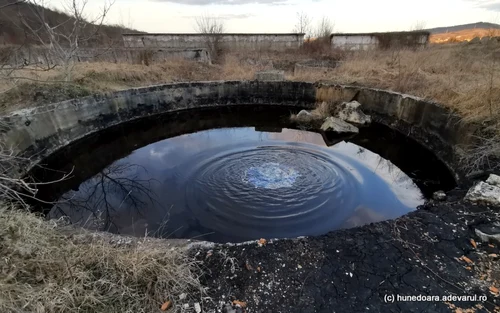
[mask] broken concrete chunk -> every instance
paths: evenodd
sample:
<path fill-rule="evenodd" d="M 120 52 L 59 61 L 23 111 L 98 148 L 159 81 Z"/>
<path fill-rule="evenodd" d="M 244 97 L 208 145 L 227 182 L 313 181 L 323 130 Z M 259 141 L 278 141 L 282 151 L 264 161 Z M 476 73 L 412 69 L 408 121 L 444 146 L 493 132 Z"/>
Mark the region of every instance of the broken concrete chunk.
<path fill-rule="evenodd" d="M 338 113 L 338 117 L 343 120 L 347 122 L 358 124 L 362 125 L 371 123 L 371 116 L 364 114 L 360 108 L 361 104 L 355 100 L 350 102 L 345 102 L 341 104 L 341 108 Z"/>
<path fill-rule="evenodd" d="M 440 190 L 441 191 L 437 191 L 433 193 L 433 199 L 437 201 L 442 201 L 446 200 L 446 193 L 444 191 Z"/>
<path fill-rule="evenodd" d="M 476 236 L 477 235 L 480 239 L 481 241 L 486 243 L 489 242 L 495 242 L 500 243 L 500 233 L 494 234 L 488 234 L 483 232 L 478 229 L 475 229 Z"/>
<path fill-rule="evenodd" d="M 305 110 L 301 110 L 296 116 L 297 119 L 301 119 L 306 118 L 308 119 L 312 117 L 312 115 L 309 111 Z"/>
<path fill-rule="evenodd" d="M 298 114 L 291 117 L 292 120 L 299 123 L 304 123 L 308 125 L 310 125 L 317 124 L 319 128 L 319 126 L 325 117 L 317 114 L 313 114 L 312 112 L 305 110 L 301 110 Z"/>
<path fill-rule="evenodd" d="M 479 182 L 472 187 L 468 192 L 464 199 L 476 203 L 482 203 L 500 206 L 500 187 L 495 186 L 489 184 L 485 182 Z"/>
<path fill-rule="evenodd" d="M 194 303 L 194 308 L 196 313 L 200 313 L 202 312 L 201 307 L 202 306 L 198 303 Z"/>
<path fill-rule="evenodd" d="M 322 125 L 320 130 L 327 131 L 331 131 L 339 133 L 359 133 L 359 129 L 356 127 L 346 122 L 339 118 L 332 117 L 328 117 Z"/>
<path fill-rule="evenodd" d="M 488 184 L 500 187 L 500 176 L 494 174 L 490 174 L 489 178 L 486 181 Z"/>

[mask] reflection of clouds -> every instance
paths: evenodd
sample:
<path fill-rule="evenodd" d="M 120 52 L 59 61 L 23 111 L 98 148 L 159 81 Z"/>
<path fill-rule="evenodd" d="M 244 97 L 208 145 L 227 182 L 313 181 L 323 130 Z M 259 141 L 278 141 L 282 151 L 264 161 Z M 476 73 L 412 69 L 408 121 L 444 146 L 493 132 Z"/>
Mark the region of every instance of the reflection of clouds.
<path fill-rule="evenodd" d="M 410 177 L 407 175 L 391 162 L 368 150 L 351 143 L 342 142 L 332 147 L 336 151 L 349 156 L 360 161 L 385 181 L 386 181 L 392 190 L 400 200 L 406 205 L 410 207 L 416 207 L 424 203 L 424 198 L 420 190 Z"/>
<path fill-rule="evenodd" d="M 146 164 L 150 167 L 154 167 L 158 169 L 175 167 L 185 162 L 185 158 L 210 149 L 226 145 L 230 142 L 234 142 L 240 140 L 259 140 L 259 133 L 255 132 L 252 128 L 224 128 L 222 129 L 215 129 L 208 131 L 202 131 L 166 139 L 138 149 L 126 158 L 126 162 L 141 164 Z"/>
<path fill-rule="evenodd" d="M 66 199 L 71 199 L 72 203 L 67 205 L 61 204 L 62 211 L 71 216 L 73 223 L 82 221 L 92 228 L 117 230 L 121 233 L 139 235 L 164 227 L 167 234 L 176 232 L 176 236 L 190 237 L 211 231 L 209 226 L 203 225 L 186 202 L 186 184 L 193 184 L 192 174 L 197 167 L 215 158 L 221 162 L 221 168 L 228 168 L 226 161 L 219 157 L 236 148 L 275 146 L 297 147 L 313 151 L 318 159 L 335 162 L 332 165 L 341 177 L 348 171 L 350 178 L 333 193 L 325 192 L 325 185 L 319 184 L 321 196 L 311 195 L 320 202 L 338 198 L 343 217 L 337 218 L 338 224 L 345 220 L 343 227 L 353 227 L 395 217 L 423 203 L 420 191 L 410 178 L 390 162 L 376 154 L 351 143 L 343 142 L 328 148 L 321 134 L 302 130 L 282 129 L 279 133 L 272 130 L 245 128 L 225 129 L 203 131 L 171 138 L 137 149 L 127 157 L 116 162 L 94 177 L 81 184 L 79 191 L 71 191 L 65 194 Z M 296 184 L 297 173 L 277 163 L 257 164 L 247 170 L 247 181 L 258 187 L 276 189 Z M 238 189 L 235 197 L 230 195 L 224 198 L 231 209 L 245 194 L 245 190 Z M 283 207 L 283 200 L 277 197 L 265 205 Z M 240 164 L 236 163 L 235 170 L 225 172 L 225 178 L 238 174 Z M 357 201 L 351 205 L 342 199 L 345 193 Z M 317 160 L 313 158 L 304 160 L 306 170 Z M 206 206 L 206 197 L 195 205 Z M 239 160 L 242 170 L 250 165 Z M 218 188 L 224 188 L 218 179 L 214 184 Z M 159 225 L 164 220 L 168 221 L 168 227 Z M 294 201 L 303 201 L 300 194 Z M 329 177 L 327 181 L 333 181 L 334 177 Z"/>
<path fill-rule="evenodd" d="M 150 159 L 152 163 L 157 167 L 170 168 L 174 167 L 184 162 L 186 157 L 192 156 L 212 148 L 216 148 L 231 143 L 247 141 L 254 141 L 277 140 L 315 144 L 321 146 L 326 146 L 322 136 L 318 133 L 289 129 L 282 129 L 281 133 L 256 132 L 253 128 L 226 128 L 222 129 L 216 129 L 178 136 L 161 141 L 139 149 L 130 155 L 128 161 L 135 163 L 144 164 L 145 159 Z"/>

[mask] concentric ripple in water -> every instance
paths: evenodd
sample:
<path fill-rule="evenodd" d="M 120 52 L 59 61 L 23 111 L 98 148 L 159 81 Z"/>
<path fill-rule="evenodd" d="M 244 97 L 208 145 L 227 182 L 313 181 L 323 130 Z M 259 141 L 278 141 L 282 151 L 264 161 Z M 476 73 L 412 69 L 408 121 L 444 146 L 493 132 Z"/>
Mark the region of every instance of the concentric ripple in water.
<path fill-rule="evenodd" d="M 73 219 L 89 224 L 89 220 L 96 222 L 96 227 L 118 232 L 139 235 L 150 232 L 165 237 L 194 238 L 222 242 L 236 242 L 261 238 L 277 238 L 324 234 L 332 230 L 356 226 L 397 217 L 414 209 L 423 200 L 420 191 L 407 176 L 389 162 L 370 152 L 352 144 L 341 143 L 328 149 L 319 134 L 285 129 L 280 133 L 258 132 L 251 128 L 212 130 L 171 138 L 139 149 L 127 157 L 114 163 L 99 175 L 82 184 L 78 190 L 66 194 L 67 203 L 59 206 L 59 210 L 70 212 Z M 90 200 L 92 204 L 82 211 L 82 202 Z"/>
<path fill-rule="evenodd" d="M 340 227 L 356 204 L 357 184 L 354 177 L 331 156 L 300 145 L 290 146 L 285 145 L 261 146 L 257 143 L 244 148 L 238 147 L 236 151 L 225 151 L 199 162 L 192 162 L 197 165 L 186 175 L 186 198 L 187 208 L 193 215 L 198 217 L 201 224 L 218 232 L 235 236 L 240 233 L 257 239 L 262 233 L 272 237 L 297 236 L 306 229 L 310 228 L 326 230 Z"/>

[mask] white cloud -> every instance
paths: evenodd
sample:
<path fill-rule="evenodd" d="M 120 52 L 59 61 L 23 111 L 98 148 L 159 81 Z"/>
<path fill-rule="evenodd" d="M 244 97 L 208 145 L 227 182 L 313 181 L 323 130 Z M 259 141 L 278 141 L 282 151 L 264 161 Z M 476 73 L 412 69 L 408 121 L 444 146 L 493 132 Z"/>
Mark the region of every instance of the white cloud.
<path fill-rule="evenodd" d="M 500 12 L 500 1 L 496 0 L 468 0 L 468 1 L 473 3 L 476 7 L 492 11 L 496 11 Z"/>

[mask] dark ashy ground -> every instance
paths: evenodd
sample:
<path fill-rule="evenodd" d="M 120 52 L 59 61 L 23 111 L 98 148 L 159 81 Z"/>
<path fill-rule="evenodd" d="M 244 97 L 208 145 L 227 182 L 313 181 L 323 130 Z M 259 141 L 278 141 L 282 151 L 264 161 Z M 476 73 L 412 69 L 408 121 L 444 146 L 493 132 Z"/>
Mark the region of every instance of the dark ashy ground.
<path fill-rule="evenodd" d="M 500 298 L 496 288 L 500 288 L 499 242 L 483 243 L 475 234 L 475 229 L 492 225 L 500 220 L 500 208 L 472 204 L 462 201 L 463 190 L 450 195 L 447 202 L 431 202 L 412 213 L 396 220 L 378 223 L 359 228 L 337 231 L 318 237 L 270 241 L 261 247 L 256 243 L 237 245 L 218 245 L 211 247 L 193 247 L 192 252 L 201 263 L 204 271 L 203 282 L 207 288 L 207 297 L 202 304 L 203 312 L 221 312 L 222 303 L 237 300 L 247 302 L 246 312 L 330 312 L 500 312 Z M 436 301 L 398 301 L 397 295 L 404 296 L 475 296 L 487 296 L 487 301 L 447 301 L 443 299 Z M 394 302 L 389 301 L 392 294 L 396 297 Z"/>

